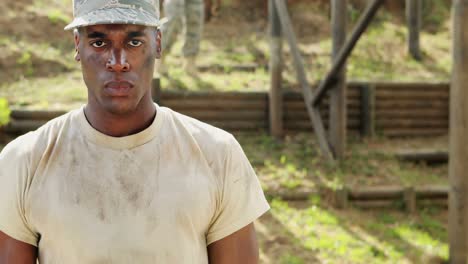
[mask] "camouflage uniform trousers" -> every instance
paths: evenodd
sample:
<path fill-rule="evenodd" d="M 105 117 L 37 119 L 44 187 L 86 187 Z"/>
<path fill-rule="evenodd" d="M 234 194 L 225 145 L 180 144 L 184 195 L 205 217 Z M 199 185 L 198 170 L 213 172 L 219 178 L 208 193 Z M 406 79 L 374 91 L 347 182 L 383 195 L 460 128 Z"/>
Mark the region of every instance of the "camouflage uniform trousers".
<path fill-rule="evenodd" d="M 198 53 L 203 30 L 204 16 L 204 4 L 203 0 L 164 0 L 164 11 L 168 21 L 162 26 L 163 42 L 162 46 L 163 50 L 166 54 L 169 52 L 179 32 L 183 27 L 185 36 L 183 50 L 184 57 L 192 57 L 197 55 Z"/>

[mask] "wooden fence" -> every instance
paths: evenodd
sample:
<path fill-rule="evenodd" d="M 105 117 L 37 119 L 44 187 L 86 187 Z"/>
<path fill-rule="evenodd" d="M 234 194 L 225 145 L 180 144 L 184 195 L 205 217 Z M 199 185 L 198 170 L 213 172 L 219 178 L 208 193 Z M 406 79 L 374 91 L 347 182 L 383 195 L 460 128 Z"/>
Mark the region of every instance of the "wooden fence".
<path fill-rule="evenodd" d="M 364 134 L 373 133 L 391 137 L 420 136 L 433 136 L 447 134 L 449 118 L 449 83 L 432 84 L 402 83 L 359 83 L 355 82 L 349 84 L 347 109 L 348 123 L 348 131 Z M 177 111 L 230 131 L 268 131 L 268 94 L 264 92 L 213 92 L 209 93 L 193 92 L 179 93 L 163 91 L 160 97 L 160 105 L 169 107 Z M 289 91 L 284 93 L 284 127 L 287 132 L 313 131 L 301 93 Z M 64 113 L 64 111 L 27 111 L 19 109 L 14 109 L 11 114 L 11 122 L 3 128 L 4 132 L 19 134 L 35 129 L 49 120 Z M 321 105 L 321 112 L 327 127 L 328 119 L 328 99 Z"/>

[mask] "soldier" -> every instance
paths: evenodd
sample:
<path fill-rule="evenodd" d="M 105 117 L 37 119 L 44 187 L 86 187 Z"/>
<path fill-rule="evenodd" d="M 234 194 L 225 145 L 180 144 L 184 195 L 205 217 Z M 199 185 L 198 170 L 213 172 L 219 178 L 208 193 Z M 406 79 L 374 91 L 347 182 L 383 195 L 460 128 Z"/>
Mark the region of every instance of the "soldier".
<path fill-rule="evenodd" d="M 197 75 L 196 58 L 198 54 L 203 30 L 204 16 L 204 4 L 203 0 L 164 0 L 164 11 L 167 21 L 162 27 L 162 32 L 164 37 L 163 44 L 163 48 L 164 52 L 160 67 L 160 73 L 164 74 L 167 73 L 167 66 L 165 63 L 165 57 L 169 52 L 173 44 L 180 29 L 184 28 L 184 36 L 183 55 L 185 59 L 184 62 L 184 68 L 189 75 Z"/>
<path fill-rule="evenodd" d="M 253 221 L 269 209 L 258 180 L 241 147 L 231 134 L 153 103 L 151 93 L 151 84 L 155 59 L 161 56 L 161 33 L 157 0 L 74 0 L 74 21 L 65 28 L 74 29 L 76 51 L 75 60 L 80 62 L 88 97 L 87 104 L 47 123 L 39 129 L 18 138 L 6 146 L 0 154 L 0 263 L 17 264 L 36 264 L 37 259 L 41 264 L 64 263 L 70 264 L 87 263 L 213 263 L 217 264 L 240 263 L 258 263 L 258 250 Z"/>

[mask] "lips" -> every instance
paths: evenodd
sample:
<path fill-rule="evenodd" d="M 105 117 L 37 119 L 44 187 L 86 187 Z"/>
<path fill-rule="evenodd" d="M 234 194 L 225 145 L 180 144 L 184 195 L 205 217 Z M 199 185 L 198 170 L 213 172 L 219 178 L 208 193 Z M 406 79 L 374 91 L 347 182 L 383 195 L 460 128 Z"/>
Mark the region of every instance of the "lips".
<path fill-rule="evenodd" d="M 125 81 L 110 81 L 105 83 L 104 87 L 105 93 L 109 95 L 110 96 L 118 97 L 122 97 L 129 96 L 131 89 L 132 91 L 133 85 L 131 82 Z"/>

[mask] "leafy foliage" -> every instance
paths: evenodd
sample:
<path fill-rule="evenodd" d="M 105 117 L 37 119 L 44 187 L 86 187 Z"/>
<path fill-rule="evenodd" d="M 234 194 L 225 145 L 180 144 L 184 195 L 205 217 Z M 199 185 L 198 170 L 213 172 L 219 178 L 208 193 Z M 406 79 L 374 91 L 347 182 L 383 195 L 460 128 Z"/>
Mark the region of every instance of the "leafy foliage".
<path fill-rule="evenodd" d="M 10 110 L 8 106 L 8 101 L 4 98 L 0 97 L 0 126 L 7 124 L 9 122 Z"/>

